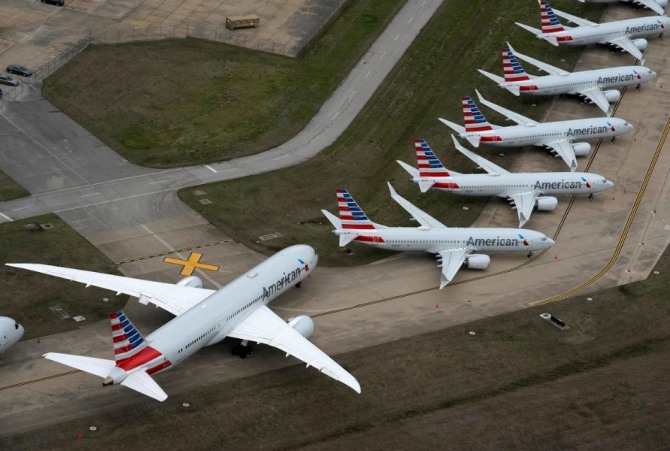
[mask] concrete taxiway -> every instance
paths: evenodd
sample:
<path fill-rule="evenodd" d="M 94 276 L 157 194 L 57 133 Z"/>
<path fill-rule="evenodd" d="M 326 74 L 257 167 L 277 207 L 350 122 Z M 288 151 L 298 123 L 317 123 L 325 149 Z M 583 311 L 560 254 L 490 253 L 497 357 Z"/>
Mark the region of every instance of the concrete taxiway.
<path fill-rule="evenodd" d="M 616 189 L 593 200 L 563 198 L 553 213 L 535 213 L 527 226 L 556 236 L 557 245 L 539 257 L 528 261 L 524 255 L 494 254 L 491 267 L 485 272 L 461 270 L 454 283 L 438 291 L 439 271 L 432 255 L 400 254 L 384 261 L 358 268 L 319 268 L 303 286 L 279 299 L 273 307 L 284 318 L 299 312 L 316 316 L 317 330 L 313 341 L 327 353 L 335 354 L 526 307 L 581 287 L 581 294 L 647 277 L 670 239 L 669 191 L 667 182 L 670 166 L 666 139 L 670 125 L 667 114 L 670 101 L 667 95 L 669 62 L 666 41 L 652 40 L 647 51 L 647 65 L 658 72 L 658 78 L 638 91 L 627 91 L 615 114 L 637 124 L 635 133 L 622 136 L 617 143 L 603 142 L 588 169 L 614 180 Z M 105 321 L 77 331 L 44 338 L 41 343 L 25 342 L 18 344 L 0 375 L 0 389 L 7 409 L 0 417 L 0 434 L 7 434 L 138 402 L 153 402 L 122 387 L 100 388 L 98 379 L 41 359 L 40 355 L 48 350 L 110 358 L 108 325 Z M 200 244 L 207 245 L 205 256 L 209 262 L 223 265 L 221 270 L 206 275 L 220 285 L 261 259 L 220 233 L 185 209 L 163 214 L 178 203 L 169 203 L 149 220 L 105 230 L 103 221 L 114 217 L 114 202 L 108 202 L 106 215 L 81 218 L 84 235 L 119 263 L 124 274 L 141 275 L 168 282 L 176 279 L 177 268 L 163 271 L 162 254 Z M 242 360 L 229 356 L 230 343 L 201 351 L 184 364 L 156 379 L 171 396 L 166 402 L 182 402 L 179 394 L 193 387 L 205 386 L 290 364 L 279 351 L 261 346 L 253 359 Z M 126 311 L 141 330 L 150 331 L 171 318 L 166 312 L 130 302 Z M 540 151 L 526 152 L 511 170 L 563 170 L 563 163 Z M 513 225 L 517 214 L 504 203 L 493 200 L 475 225 Z M 595 108 L 558 98 L 548 114 L 553 119 L 598 115 Z M 580 65 L 588 67 L 627 63 L 631 58 L 594 47 L 584 52 Z M 610 7 L 606 20 L 631 13 L 627 8 Z M 338 396 L 355 396 L 345 387 L 333 382 L 333 391 Z M 137 174 L 133 177 L 159 183 L 162 174 Z M 198 239 L 187 239 L 191 221 L 197 225 Z M 67 213 L 75 210 L 63 209 L 58 213 L 72 223 Z M 585 170 L 589 159 L 580 159 L 580 170 Z M 356 366 L 366 362 L 359 362 L 347 368 L 356 376 Z M 44 206 L 53 205 L 45 191 Z M 154 208 L 161 203 L 148 203 L 147 208 Z M 7 214 L 6 203 L 0 210 Z M 361 381 L 364 395 L 366 381 Z"/>

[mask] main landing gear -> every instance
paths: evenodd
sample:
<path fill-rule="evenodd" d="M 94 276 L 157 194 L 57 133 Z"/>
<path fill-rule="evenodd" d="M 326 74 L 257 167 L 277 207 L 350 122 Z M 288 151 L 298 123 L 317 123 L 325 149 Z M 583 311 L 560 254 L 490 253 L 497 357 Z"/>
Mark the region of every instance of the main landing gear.
<path fill-rule="evenodd" d="M 533 254 L 532 250 L 531 252 L 530 250 L 527 255 L 527 258 L 531 258 Z"/>
<path fill-rule="evenodd" d="M 592 201 L 594 197 L 593 193 L 590 193 L 588 197 L 588 200 L 591 201 Z"/>
<path fill-rule="evenodd" d="M 615 137 L 617 136 L 613 137 L 612 137 L 611 141 L 612 143 L 616 143 L 617 138 Z"/>
<path fill-rule="evenodd" d="M 236 355 L 243 359 L 249 355 L 253 353 L 253 346 L 249 345 L 247 340 L 243 340 L 238 344 L 233 347 L 231 351 L 232 355 Z"/>
<path fill-rule="evenodd" d="M 638 90 L 642 89 L 641 88 L 641 84 L 638 84 L 635 89 Z"/>

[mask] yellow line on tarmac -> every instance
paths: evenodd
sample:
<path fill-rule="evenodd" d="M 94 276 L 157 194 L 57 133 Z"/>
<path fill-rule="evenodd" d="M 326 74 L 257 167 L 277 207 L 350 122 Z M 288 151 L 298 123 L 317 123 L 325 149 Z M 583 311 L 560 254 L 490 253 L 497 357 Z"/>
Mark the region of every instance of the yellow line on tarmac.
<path fill-rule="evenodd" d="M 642 200 L 660 154 L 670 130 L 670 117 L 669 117 L 656 149 L 655 153 L 649 166 L 645 177 L 641 186 L 634 204 L 620 237 L 619 241 L 612 256 L 606 266 L 598 273 L 588 280 L 576 287 L 568 291 L 550 298 L 538 302 L 532 305 L 543 305 L 567 298 L 592 285 L 606 274 L 611 269 L 618 259 L 640 204 Z"/>

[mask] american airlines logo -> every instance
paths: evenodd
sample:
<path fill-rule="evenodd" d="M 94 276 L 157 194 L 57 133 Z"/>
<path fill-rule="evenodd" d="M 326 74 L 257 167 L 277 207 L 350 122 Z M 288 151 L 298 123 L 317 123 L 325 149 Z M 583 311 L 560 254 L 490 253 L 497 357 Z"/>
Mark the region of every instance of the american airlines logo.
<path fill-rule="evenodd" d="M 580 136 L 596 134 L 603 134 L 607 133 L 610 127 L 602 126 L 591 126 L 586 128 L 575 129 L 569 128 L 567 132 L 567 136 Z M 610 131 L 615 131 L 612 126 L 612 130 Z"/>
<path fill-rule="evenodd" d="M 299 278 L 302 271 L 300 267 L 285 275 L 274 283 L 267 286 L 263 288 L 263 293 L 262 297 L 265 299 L 270 297 L 277 293 L 283 288 L 292 284 L 295 280 Z"/>
<path fill-rule="evenodd" d="M 535 186 L 534 184 L 534 189 L 544 190 L 553 189 L 574 189 L 582 187 L 582 182 L 568 181 L 563 180 L 556 182 L 544 182 L 536 181 Z"/>
<path fill-rule="evenodd" d="M 616 76 L 608 77 L 599 77 L 597 81 L 598 84 L 611 84 L 624 82 L 633 81 L 637 78 L 638 79 L 642 78 L 638 75 L 632 74 L 621 74 Z"/>
<path fill-rule="evenodd" d="M 466 244 L 470 246 L 519 246 L 519 239 L 502 238 L 498 237 L 494 238 L 475 238 L 471 237 L 467 240 Z"/>
<path fill-rule="evenodd" d="M 644 25 L 636 27 L 626 27 L 625 33 L 627 34 L 631 34 L 650 31 L 654 31 L 664 27 L 661 23 L 655 23 L 657 24 L 652 24 Z"/>

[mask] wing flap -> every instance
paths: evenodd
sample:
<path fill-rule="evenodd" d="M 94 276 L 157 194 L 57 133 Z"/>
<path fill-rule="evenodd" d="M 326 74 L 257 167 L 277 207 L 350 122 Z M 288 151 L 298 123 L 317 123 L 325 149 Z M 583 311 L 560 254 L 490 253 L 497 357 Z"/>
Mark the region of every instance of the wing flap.
<path fill-rule="evenodd" d="M 440 289 L 442 289 L 452 281 L 458 271 L 462 266 L 466 257 L 471 251 L 469 248 L 458 248 L 456 249 L 449 249 L 437 251 L 441 259 L 441 276 Z"/>
<path fill-rule="evenodd" d="M 569 166 L 571 171 L 575 171 L 577 167 L 576 158 L 573 148 L 569 140 L 566 139 L 544 143 L 542 144 L 554 150 L 565 162 Z"/>
<path fill-rule="evenodd" d="M 509 194 L 509 198 L 513 200 L 516 208 L 519 220 L 519 227 L 521 227 L 529 220 L 534 208 L 536 199 L 539 195 L 534 191 L 530 192 Z"/>
<path fill-rule="evenodd" d="M 609 116 L 611 116 L 612 110 L 611 106 L 605 95 L 601 89 L 597 86 L 593 86 L 579 91 L 579 94 L 589 99 L 603 111 Z"/>
<path fill-rule="evenodd" d="M 362 392 L 360 386 L 356 379 L 322 351 L 265 306 L 261 306 L 247 317 L 230 332 L 228 336 L 253 342 L 267 344 L 299 359 L 330 377 L 348 386 L 358 393 Z"/>
<path fill-rule="evenodd" d="M 75 269 L 39 264 L 8 264 L 8 266 L 24 269 L 82 283 L 87 286 L 91 285 L 136 297 L 143 303 L 150 302 L 178 316 L 214 293 L 213 290 L 178 285 L 119 276 Z"/>

